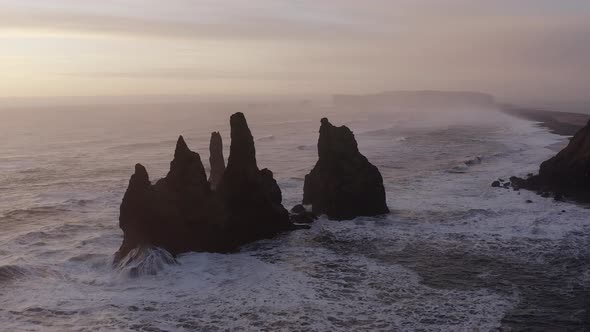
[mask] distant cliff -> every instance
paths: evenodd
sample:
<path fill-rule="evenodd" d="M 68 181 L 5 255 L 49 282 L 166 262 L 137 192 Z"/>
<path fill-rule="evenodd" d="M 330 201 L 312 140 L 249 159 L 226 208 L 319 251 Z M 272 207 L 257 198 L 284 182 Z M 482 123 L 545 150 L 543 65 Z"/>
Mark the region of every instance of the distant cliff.
<path fill-rule="evenodd" d="M 376 94 L 362 95 L 334 95 L 333 100 L 334 106 L 341 108 L 382 108 L 386 107 L 391 108 L 423 108 L 427 109 L 438 108 L 497 108 L 496 102 L 493 96 L 488 94 L 478 92 L 456 91 L 390 91 Z"/>

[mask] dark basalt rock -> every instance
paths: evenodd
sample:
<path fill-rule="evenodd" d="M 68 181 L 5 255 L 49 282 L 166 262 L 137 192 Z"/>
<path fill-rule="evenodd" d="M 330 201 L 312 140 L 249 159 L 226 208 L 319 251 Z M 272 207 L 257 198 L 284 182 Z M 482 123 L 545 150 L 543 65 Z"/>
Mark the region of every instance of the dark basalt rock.
<path fill-rule="evenodd" d="M 256 162 L 254 141 L 243 114 L 235 113 L 230 117 L 231 131 L 231 143 L 228 164 L 218 188 L 218 191 L 227 207 L 228 215 L 227 221 L 231 230 L 236 233 L 237 241 L 236 245 L 272 236 L 282 231 L 293 229 L 288 212 L 282 205 L 281 191 L 273 177 L 272 172 L 266 169 L 259 170 Z"/>
<path fill-rule="evenodd" d="M 140 164 L 136 165 L 120 209 L 120 226 L 124 234 L 123 243 L 114 258 L 117 263 L 134 249 L 144 247 L 157 247 L 165 249 L 174 255 L 190 251 L 228 252 L 237 250 L 239 246 L 249 242 L 273 236 L 280 232 L 297 228 L 289 221 L 288 211 L 281 204 L 281 192 L 270 170 L 258 170 L 253 139 L 243 114 L 237 113 L 230 118 L 232 140 L 228 165 L 219 184 L 217 191 L 212 191 L 199 155 L 188 148 L 182 136 L 179 137 L 169 173 L 155 184 L 151 184 L 146 169 Z"/>
<path fill-rule="evenodd" d="M 225 170 L 225 162 L 223 154 L 223 145 L 221 136 L 219 132 L 213 132 L 211 135 L 209 150 L 210 150 L 210 155 L 209 159 L 210 167 L 210 173 L 209 180 L 211 187 L 211 189 L 215 190 L 220 182 L 222 177 Z"/>
<path fill-rule="evenodd" d="M 314 222 L 318 218 L 313 212 L 307 211 L 307 209 L 301 204 L 297 204 L 291 209 L 290 214 L 290 218 L 291 222 L 299 224 L 309 224 Z"/>
<path fill-rule="evenodd" d="M 513 187 L 526 189 L 541 192 L 543 197 L 555 196 L 559 199 L 565 197 L 584 202 L 590 202 L 590 120 L 587 125 L 576 133 L 567 146 L 555 156 L 541 164 L 539 174 L 530 176 L 525 179 L 514 177 L 510 179 Z"/>
<path fill-rule="evenodd" d="M 296 214 L 297 214 L 301 213 L 306 212 L 306 208 L 301 204 L 297 204 L 292 208 L 290 212 Z"/>
<path fill-rule="evenodd" d="M 318 146 L 319 159 L 312 171 L 305 176 L 303 204 L 312 206 L 312 212 L 317 215 L 326 214 L 330 219 L 343 220 L 350 219 L 360 216 L 374 216 L 388 213 L 382 176 L 377 168 L 373 165 L 360 153 L 353 133 L 345 126 L 335 127 L 324 117 L 321 122 Z"/>

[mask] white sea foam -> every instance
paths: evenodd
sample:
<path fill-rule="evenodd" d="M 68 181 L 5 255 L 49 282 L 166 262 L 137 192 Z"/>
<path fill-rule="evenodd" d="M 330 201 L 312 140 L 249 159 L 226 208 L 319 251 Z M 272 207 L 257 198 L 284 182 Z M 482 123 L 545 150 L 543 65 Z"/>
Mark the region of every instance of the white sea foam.
<path fill-rule="evenodd" d="M 174 144 L 156 144 L 149 148 L 136 142 L 165 142 L 184 132 L 190 146 L 206 160 L 209 132 L 220 129 L 228 147 L 227 112 L 169 112 L 155 120 L 153 110 L 141 119 L 146 126 L 138 126 L 136 116 L 121 114 L 110 129 L 113 139 L 103 140 L 104 130 L 88 121 L 72 127 L 59 122 L 36 139 L 20 142 L 0 139 L 0 154 L 10 154 L 15 167 L 3 167 L 0 184 L 4 201 L 0 202 L 0 276 L 9 281 L 0 286 L 0 320 L 5 330 L 75 330 L 276 330 L 357 331 L 390 330 L 458 331 L 518 329 L 521 317 L 533 317 L 521 324 L 549 323 L 551 315 L 575 324 L 575 309 L 583 294 L 574 287 L 586 287 L 590 281 L 587 242 L 590 230 L 586 209 L 572 204 L 541 198 L 530 192 L 491 188 L 492 180 L 535 172 L 540 162 L 554 154 L 555 147 L 568 141 L 523 121 L 494 113 L 460 118 L 464 113 L 436 117 L 420 114 L 349 116 L 325 109 L 303 115 L 299 112 L 271 115 L 245 112 L 255 137 L 277 136 L 256 148 L 258 164 L 272 169 L 283 191 L 284 204 L 288 208 L 301 201 L 303 177 L 315 165 L 319 119 L 327 113 L 334 124 L 349 124 L 355 133 L 361 150 L 382 172 L 392 213 L 384 218 L 362 218 L 338 223 L 321 218 L 310 228 L 246 246 L 239 254 L 188 253 L 175 259 L 157 247 L 132 252 L 136 260 L 126 261 L 118 268 L 112 268 L 112 258 L 123 237 L 117 223 L 118 207 L 135 162 L 146 163 L 153 181 L 167 172 Z M 0 133 L 20 138 L 16 128 L 0 128 Z M 547 298 L 564 298 L 565 303 L 547 304 Z M 463 164 L 461 172 L 449 174 L 449 170 Z M 95 115 L 106 122 L 111 114 Z"/>

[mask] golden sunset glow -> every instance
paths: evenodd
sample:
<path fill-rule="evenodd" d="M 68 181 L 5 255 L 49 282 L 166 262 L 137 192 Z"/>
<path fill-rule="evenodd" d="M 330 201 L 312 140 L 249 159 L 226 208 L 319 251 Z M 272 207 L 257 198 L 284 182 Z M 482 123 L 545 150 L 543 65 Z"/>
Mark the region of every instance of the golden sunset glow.
<path fill-rule="evenodd" d="M 393 89 L 464 89 L 488 91 L 504 97 L 533 98 L 541 96 L 560 98 L 579 98 L 588 94 L 588 71 L 590 59 L 590 5 L 579 1 L 556 2 L 552 1 L 498 1 L 490 3 L 456 0 L 441 2 L 432 0 L 406 1 L 371 0 L 362 4 L 356 1 L 220 1 L 107 1 L 93 2 L 67 1 L 1 0 L 0 5 L 0 89 L 4 97 L 161 94 L 327 94 L 341 92 L 368 92 Z"/>

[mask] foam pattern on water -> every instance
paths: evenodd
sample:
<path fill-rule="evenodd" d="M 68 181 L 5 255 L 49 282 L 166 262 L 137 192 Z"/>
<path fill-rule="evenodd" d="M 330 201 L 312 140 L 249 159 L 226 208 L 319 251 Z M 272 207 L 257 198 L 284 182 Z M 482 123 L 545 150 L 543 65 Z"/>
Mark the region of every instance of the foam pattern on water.
<path fill-rule="evenodd" d="M 349 124 L 356 134 L 360 149 L 382 172 L 392 214 L 382 218 L 359 218 L 338 223 L 321 218 L 310 228 L 248 245 L 235 254 L 190 253 L 174 258 L 159 248 L 136 249 L 119 267 L 112 267 L 113 257 L 123 238 L 117 222 L 120 202 L 136 161 L 146 164 L 152 181 L 166 174 L 177 134 L 183 134 L 191 148 L 207 160 L 209 132 L 219 130 L 223 137 L 227 155 L 229 145 L 228 114 L 243 108 L 229 107 L 206 111 L 196 108 L 160 111 L 152 109 L 89 113 L 86 117 L 77 117 L 65 112 L 46 113 L 45 126 L 32 138 L 25 133 L 34 131 L 27 122 L 0 129 L 0 195 L 0 319 L 3 329 L 10 331 L 222 331 L 282 330 L 289 331 L 409 331 L 568 330 L 582 330 L 589 316 L 585 311 L 590 287 L 590 228 L 587 209 L 569 203 L 543 199 L 530 192 L 491 188 L 492 180 L 530 173 L 568 141 L 524 121 L 497 114 L 449 114 L 437 117 L 426 114 L 345 114 L 329 108 L 245 111 L 256 141 L 258 166 L 272 169 L 283 191 L 284 203 L 288 208 L 301 201 L 304 176 L 317 160 L 316 145 L 320 118 L 327 115 L 334 124 Z"/>

